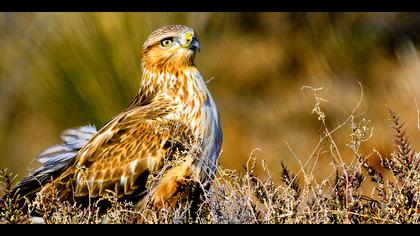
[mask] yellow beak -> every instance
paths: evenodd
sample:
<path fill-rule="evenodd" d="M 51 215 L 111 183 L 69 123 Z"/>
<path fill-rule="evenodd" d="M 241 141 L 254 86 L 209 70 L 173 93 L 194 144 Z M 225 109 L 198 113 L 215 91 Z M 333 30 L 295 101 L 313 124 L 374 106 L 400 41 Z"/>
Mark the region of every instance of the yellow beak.
<path fill-rule="evenodd" d="M 198 49 L 199 50 L 200 50 L 200 46 L 198 41 L 197 38 L 193 37 L 191 33 L 187 32 L 189 33 L 186 33 L 185 37 L 186 43 L 185 47 L 190 49 L 194 50 L 194 51 Z"/>
<path fill-rule="evenodd" d="M 186 33 L 185 37 L 187 45 L 189 45 L 193 39 L 193 38 L 191 34 L 192 33 L 187 32 L 189 33 Z"/>

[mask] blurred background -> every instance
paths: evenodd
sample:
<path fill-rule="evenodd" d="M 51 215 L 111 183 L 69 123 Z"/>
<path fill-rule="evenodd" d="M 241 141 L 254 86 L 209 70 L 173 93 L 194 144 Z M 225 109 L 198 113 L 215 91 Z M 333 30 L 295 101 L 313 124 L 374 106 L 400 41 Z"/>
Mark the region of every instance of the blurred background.
<path fill-rule="evenodd" d="M 214 78 L 207 84 L 220 110 L 224 135 L 223 152 L 219 161 L 222 167 L 241 170 L 252 152 L 260 160 L 265 160 L 269 169 L 276 175 L 282 161 L 293 169 L 300 167 L 296 158 L 305 163 L 320 140 L 321 126 L 316 114 L 311 113 L 315 103 L 312 92 L 301 88 L 305 86 L 324 87 L 317 95 L 327 100 L 322 106 L 330 130 L 344 121 L 358 103 L 361 93 L 358 81 L 363 85 L 363 100 L 358 111 L 374 128 L 373 137 L 361 148 L 369 154 L 375 148 L 386 157 L 392 152 L 392 132 L 386 106 L 396 109 L 406 121 L 413 146 L 420 140 L 416 99 L 420 101 L 420 57 L 418 50 L 420 35 L 420 13 L 0 13 L 0 168 L 7 168 L 23 177 L 30 167 L 35 168 L 39 165 L 32 160 L 47 147 L 60 142 L 60 134 L 63 129 L 91 124 L 99 127 L 126 107 L 138 90 L 141 76 L 140 49 L 148 34 L 157 28 L 169 24 L 184 24 L 194 28 L 199 36 L 202 49 L 195 62 L 206 79 Z M 350 160 L 354 157 L 346 144 L 350 139 L 351 127 L 347 124 L 333 135 L 345 159 Z M 315 172 L 327 175 L 332 158 L 321 151 Z"/>

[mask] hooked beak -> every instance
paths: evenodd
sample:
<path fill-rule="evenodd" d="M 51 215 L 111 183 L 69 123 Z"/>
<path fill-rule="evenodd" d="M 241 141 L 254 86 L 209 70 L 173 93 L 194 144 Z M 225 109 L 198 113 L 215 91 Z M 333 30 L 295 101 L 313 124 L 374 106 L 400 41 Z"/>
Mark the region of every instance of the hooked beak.
<path fill-rule="evenodd" d="M 187 33 L 185 37 L 186 43 L 186 47 L 187 47 L 192 50 L 195 51 L 197 50 L 200 51 L 200 46 L 199 42 L 197 38 L 192 36 L 190 33 Z"/>
<path fill-rule="evenodd" d="M 193 38 L 189 45 L 189 49 L 191 49 L 195 51 L 197 50 L 200 51 L 200 45 L 198 40 L 194 37 Z"/>

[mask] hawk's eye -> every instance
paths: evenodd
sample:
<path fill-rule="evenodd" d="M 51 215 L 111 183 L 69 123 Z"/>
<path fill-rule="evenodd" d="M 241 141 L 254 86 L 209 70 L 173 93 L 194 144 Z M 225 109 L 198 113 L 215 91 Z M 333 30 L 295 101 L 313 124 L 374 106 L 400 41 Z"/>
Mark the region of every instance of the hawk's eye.
<path fill-rule="evenodd" d="M 171 38 L 166 38 L 168 39 L 165 39 L 161 41 L 161 45 L 164 47 L 168 47 L 172 45 L 173 41 Z"/>

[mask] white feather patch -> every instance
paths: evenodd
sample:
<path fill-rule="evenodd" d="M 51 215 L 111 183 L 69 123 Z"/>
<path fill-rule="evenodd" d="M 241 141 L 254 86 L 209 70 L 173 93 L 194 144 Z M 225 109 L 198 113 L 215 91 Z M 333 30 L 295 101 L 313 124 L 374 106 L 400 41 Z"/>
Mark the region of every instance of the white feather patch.
<path fill-rule="evenodd" d="M 122 186 L 125 186 L 127 182 L 128 178 L 124 175 L 122 176 L 121 177 L 121 181 L 120 182 Z"/>
<path fill-rule="evenodd" d="M 133 161 L 132 161 L 129 166 L 130 166 L 131 173 L 134 174 L 135 174 L 135 170 L 137 165 L 138 160 L 137 159 Z"/>

